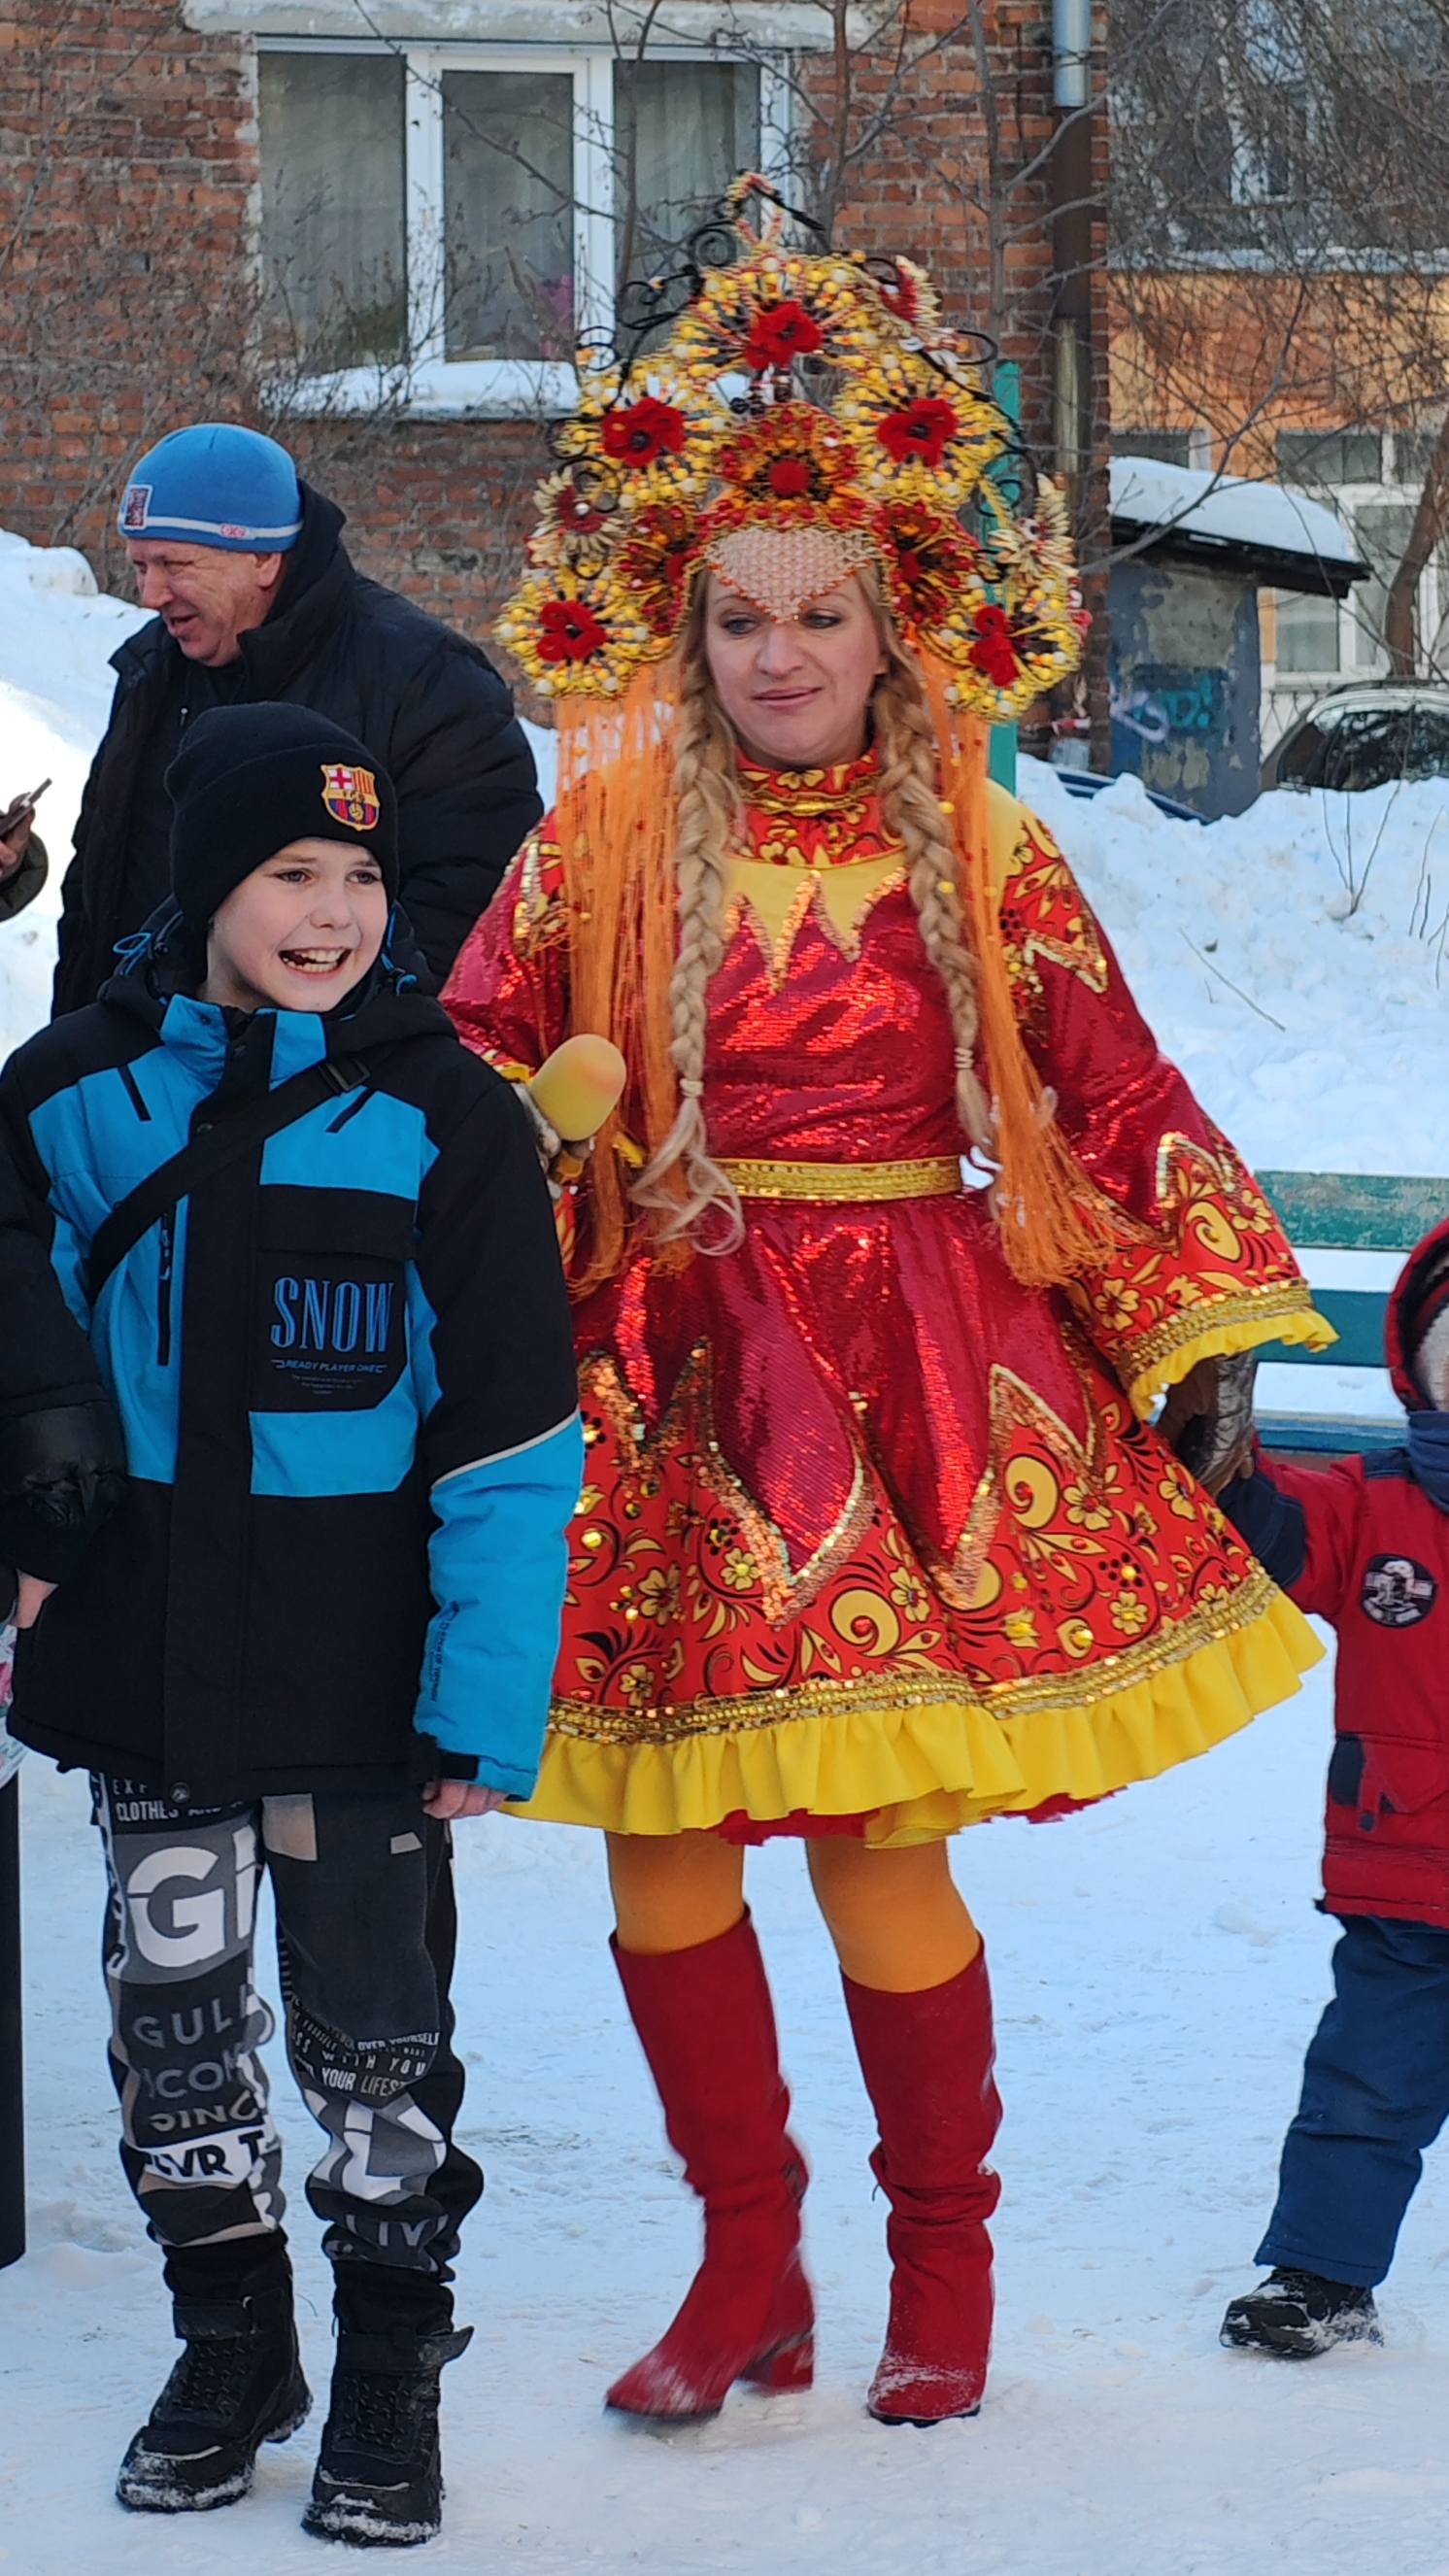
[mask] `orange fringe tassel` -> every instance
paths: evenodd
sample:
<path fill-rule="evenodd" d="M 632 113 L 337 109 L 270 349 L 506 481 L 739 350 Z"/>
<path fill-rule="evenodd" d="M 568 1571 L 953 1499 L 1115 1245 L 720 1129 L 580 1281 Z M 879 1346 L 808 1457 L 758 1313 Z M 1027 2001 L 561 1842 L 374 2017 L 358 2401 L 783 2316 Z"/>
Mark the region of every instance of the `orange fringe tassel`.
<path fill-rule="evenodd" d="M 670 1054 L 669 988 L 676 955 L 674 744 L 676 707 L 672 664 L 642 669 L 619 702 L 564 697 L 559 706 L 559 782 L 556 811 L 570 910 L 573 1027 L 612 1037 L 630 1068 L 624 1100 L 602 1132 L 589 1168 L 590 1259 L 576 1291 L 586 1293 L 617 1273 L 637 1241 L 654 1233 L 656 1220 L 636 1213 L 629 1202 L 630 1165 L 620 1147 L 630 1135 L 652 1156 L 673 1124 L 679 1093 Z M 952 812 L 960 898 L 976 963 L 980 1032 L 995 1117 L 1000 1171 L 992 1196 L 1008 1264 L 1024 1285 L 1053 1286 L 1102 1261 L 1117 1240 L 1112 1212 L 1075 1160 L 1019 1032 L 991 881 L 987 821 L 987 726 L 951 707 L 946 668 L 924 657 L 922 665 L 940 749 L 942 797 Z M 658 1246 L 655 1258 L 674 1267 L 691 1258 L 687 1243 Z"/>
<path fill-rule="evenodd" d="M 672 665 L 642 669 L 617 703 L 566 697 L 560 701 L 557 816 L 570 912 L 573 1029 L 609 1035 L 625 1057 L 630 1077 L 619 1109 L 605 1126 L 589 1166 L 590 1259 L 576 1289 L 585 1294 L 622 1268 L 637 1229 L 655 1225 L 632 1210 L 628 1194 L 631 1170 L 620 1147 L 631 1134 L 651 1156 L 673 1123 L 679 1099 L 670 1048 L 669 990 L 677 942 L 673 794 L 675 711 Z M 676 1263 L 690 1257 L 683 1243 L 660 1247 L 658 1258 Z"/>
<path fill-rule="evenodd" d="M 1006 1258 L 1016 1278 L 1032 1287 L 1060 1285 L 1079 1272 L 1102 1262 L 1118 1239 L 1111 1209 L 1083 1172 L 1053 1115 L 1053 1105 L 1021 1037 L 1000 930 L 998 896 L 992 884 L 988 835 L 986 722 L 957 712 L 948 698 L 949 676 L 943 664 L 923 655 L 922 666 L 940 752 L 943 801 L 950 809 L 957 854 L 958 890 L 976 964 L 980 1032 L 995 1120 L 999 1176 L 991 1194 Z"/>

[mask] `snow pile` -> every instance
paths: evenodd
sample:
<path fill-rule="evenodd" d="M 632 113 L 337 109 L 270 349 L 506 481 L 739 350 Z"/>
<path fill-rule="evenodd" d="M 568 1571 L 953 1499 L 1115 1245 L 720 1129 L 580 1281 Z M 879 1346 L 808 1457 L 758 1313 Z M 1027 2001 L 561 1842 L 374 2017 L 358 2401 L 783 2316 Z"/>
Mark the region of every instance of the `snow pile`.
<path fill-rule="evenodd" d="M 1270 793 L 1245 815 L 1208 826 L 1174 823 L 1153 809 L 1137 780 L 1124 776 L 1092 802 L 1071 800 L 1051 768 L 1023 760 L 1020 791 L 1059 837 L 1117 948 L 1145 1014 L 1208 1108 L 1252 1162 L 1268 1167 L 1436 1174 L 1449 1171 L 1444 1112 L 1449 1095 L 1449 780 L 1355 795 Z M 104 727 L 113 683 L 107 659 L 145 612 L 99 594 L 82 556 L 0 535 L 0 802 L 51 774 L 40 822 L 52 856 L 52 880 L 37 903 L 0 933 L 0 1054 L 40 1025 L 46 1014 L 60 879 L 89 756 Z M 546 795 L 553 781 L 552 738 L 530 727 Z"/>
<path fill-rule="evenodd" d="M 107 720 L 114 680 L 107 660 L 147 614 L 135 606 L 101 593 L 85 558 L 73 548 L 36 548 L 17 536 L 0 530 L 0 810 L 48 777 L 52 782 L 37 811 L 37 827 L 50 855 L 51 875 L 39 898 L 14 922 L 0 927 L 0 1057 L 47 1017 L 60 884 L 90 760 Z"/>
<path fill-rule="evenodd" d="M 1449 1171 L 1449 779 L 1353 794 L 1270 792 L 1243 815 L 1208 825 L 1173 822 L 1154 809 L 1137 779 L 1124 775 L 1091 801 L 1072 799 L 1045 764 L 1021 762 L 1019 792 L 1056 834 L 1112 940 L 1141 1008 L 1198 1097 L 1252 1164 L 1265 1168 L 1440 1175 Z"/>

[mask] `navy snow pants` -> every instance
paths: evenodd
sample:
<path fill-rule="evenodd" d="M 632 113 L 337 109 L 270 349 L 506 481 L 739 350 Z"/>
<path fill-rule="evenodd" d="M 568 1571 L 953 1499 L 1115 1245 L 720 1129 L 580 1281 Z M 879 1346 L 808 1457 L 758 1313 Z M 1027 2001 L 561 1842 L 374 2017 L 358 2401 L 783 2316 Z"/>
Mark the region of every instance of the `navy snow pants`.
<path fill-rule="evenodd" d="M 1351 1916 L 1334 1951 L 1335 1994 L 1308 2049 L 1299 2109 L 1284 2139 L 1277 2203 L 1256 2260 L 1364 2287 L 1380 2284 L 1389 2271 L 1402 2219 L 1422 2171 L 1422 2151 L 1434 2142 L 1449 2115 L 1449 1929 L 1389 1917 Z"/>

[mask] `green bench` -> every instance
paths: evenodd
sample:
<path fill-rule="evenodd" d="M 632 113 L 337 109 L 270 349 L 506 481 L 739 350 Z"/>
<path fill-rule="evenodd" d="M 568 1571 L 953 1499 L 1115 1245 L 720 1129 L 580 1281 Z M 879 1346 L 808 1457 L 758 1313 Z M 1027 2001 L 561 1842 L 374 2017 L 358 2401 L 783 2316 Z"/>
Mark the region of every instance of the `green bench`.
<path fill-rule="evenodd" d="M 1340 1336 L 1330 1350 L 1313 1354 L 1274 1342 L 1261 1347 L 1259 1361 L 1290 1365 L 1295 1376 L 1294 1400 L 1288 1408 L 1259 1399 L 1259 1431 L 1266 1448 L 1314 1453 L 1385 1450 L 1402 1443 L 1402 1421 L 1355 1411 L 1339 1394 L 1326 1403 L 1326 1387 L 1315 1397 L 1315 1372 L 1348 1368 L 1384 1369 L 1384 1321 L 1391 1273 L 1422 1236 L 1449 1214 L 1449 1178 L 1269 1171 L 1256 1175 L 1279 1216 L 1313 1286 L 1314 1302 Z M 1387 1274 L 1380 1286 L 1347 1286 L 1315 1281 L 1313 1252 L 1394 1256 L 1379 1264 Z"/>

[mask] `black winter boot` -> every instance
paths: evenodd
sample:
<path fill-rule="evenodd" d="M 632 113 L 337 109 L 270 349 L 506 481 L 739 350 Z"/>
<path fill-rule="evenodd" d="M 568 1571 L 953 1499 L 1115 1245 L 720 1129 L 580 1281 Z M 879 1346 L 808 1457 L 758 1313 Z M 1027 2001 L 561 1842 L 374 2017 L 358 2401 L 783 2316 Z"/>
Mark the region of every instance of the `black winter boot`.
<path fill-rule="evenodd" d="M 1313 2358 L 1343 2342 L 1383 2342 L 1371 2289 L 1330 2279 L 1290 2267 L 1278 2267 L 1255 2290 L 1229 2302 L 1220 2332 L 1220 2342 L 1231 2349 L 1262 2351 L 1281 2358 Z"/>
<path fill-rule="evenodd" d="M 438 2420 L 440 2370 L 471 2341 L 472 2328 L 419 2332 L 397 2323 L 386 2332 L 362 2332 L 343 2324 L 339 2330 L 330 2409 L 303 2529 L 313 2536 L 364 2546 L 412 2547 L 433 2538 L 441 2528 L 442 2477 Z"/>
<path fill-rule="evenodd" d="M 283 2442 L 303 2423 L 311 2408 L 311 2396 L 300 2365 L 289 2272 L 272 2269 L 229 2297 L 176 2293 L 173 2303 L 175 2328 L 185 2347 L 145 2425 L 132 2440 L 117 2478 L 117 2499 L 132 2510 L 159 2514 L 209 2510 L 239 2500 L 252 2486 L 257 2451 L 262 2442 Z"/>

